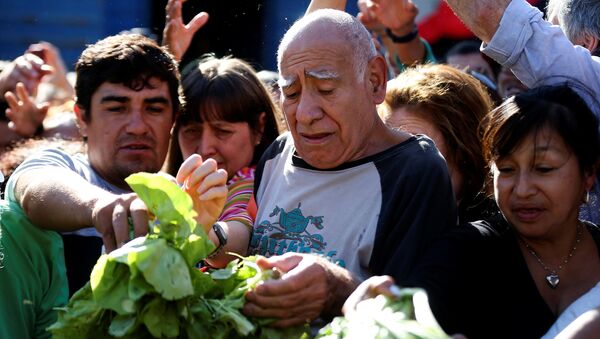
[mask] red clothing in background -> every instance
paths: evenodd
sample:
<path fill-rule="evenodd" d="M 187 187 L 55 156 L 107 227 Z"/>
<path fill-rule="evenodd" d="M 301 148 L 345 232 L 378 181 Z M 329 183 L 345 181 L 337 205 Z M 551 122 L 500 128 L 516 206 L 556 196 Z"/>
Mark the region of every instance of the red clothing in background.
<path fill-rule="evenodd" d="M 420 35 L 430 43 L 434 44 L 439 40 L 443 38 L 458 40 L 474 38 L 474 36 L 455 15 L 445 1 L 440 1 L 439 7 L 435 12 L 428 16 L 418 23 L 419 31 Z M 526 0 L 531 4 L 536 5 L 542 2 L 542 0 Z"/>

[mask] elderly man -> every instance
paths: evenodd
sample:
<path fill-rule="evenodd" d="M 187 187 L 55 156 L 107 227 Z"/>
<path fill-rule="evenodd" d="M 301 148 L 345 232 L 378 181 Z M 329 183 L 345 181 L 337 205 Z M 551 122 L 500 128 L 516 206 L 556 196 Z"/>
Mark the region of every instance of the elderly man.
<path fill-rule="evenodd" d="M 383 101 L 386 88 L 386 66 L 383 57 L 377 54 L 368 32 L 357 19 L 341 11 L 324 9 L 313 12 L 296 22 L 285 35 L 278 50 L 278 60 L 283 109 L 291 132 L 281 136 L 264 155 L 257 169 L 255 192 L 258 211 L 250 251 L 269 257 L 259 259 L 258 264 L 265 268 L 276 268 L 283 272 L 282 279 L 265 282 L 248 295 L 244 310 L 247 315 L 280 318 L 274 326 L 285 326 L 302 323 L 320 316 L 339 313 L 343 302 L 359 281 L 373 274 L 390 274 L 397 278 L 407 275 L 433 238 L 456 223 L 455 203 L 446 165 L 432 141 L 424 136 L 415 136 L 386 127 L 377 114 L 376 105 Z"/>
<path fill-rule="evenodd" d="M 87 155 L 72 156 L 58 149 L 48 149 L 29 158 L 10 177 L 6 191 L 7 200 L 19 204 L 31 222 L 39 227 L 62 232 L 69 287 L 71 294 L 87 282 L 93 266 L 100 255 L 102 243 L 109 252 L 129 240 L 129 219 L 133 224 L 136 237 L 147 233 L 147 207 L 131 191 L 124 179 L 135 172 L 156 172 L 160 170 L 166 156 L 172 123 L 179 108 L 179 72 L 172 56 L 151 40 L 139 35 L 120 35 L 106 38 L 87 48 L 82 54 L 76 66 L 77 75 L 76 90 L 77 100 L 75 110 L 81 134 L 87 141 Z M 216 162 L 211 160 L 213 164 L 211 174 L 221 178 L 223 186 L 227 175 L 216 170 Z"/>

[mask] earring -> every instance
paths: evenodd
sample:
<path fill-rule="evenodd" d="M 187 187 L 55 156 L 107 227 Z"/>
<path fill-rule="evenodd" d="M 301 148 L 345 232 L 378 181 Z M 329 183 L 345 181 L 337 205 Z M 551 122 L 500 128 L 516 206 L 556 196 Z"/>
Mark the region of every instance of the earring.
<path fill-rule="evenodd" d="M 583 203 L 588 204 L 590 199 L 590 195 L 589 191 L 586 191 L 586 193 L 583 200 Z"/>

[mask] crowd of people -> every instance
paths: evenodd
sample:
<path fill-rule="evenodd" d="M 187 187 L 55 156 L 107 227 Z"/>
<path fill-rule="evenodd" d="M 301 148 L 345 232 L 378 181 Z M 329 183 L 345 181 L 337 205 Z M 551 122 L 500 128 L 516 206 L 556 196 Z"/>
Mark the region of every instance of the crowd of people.
<path fill-rule="evenodd" d="M 344 12 L 346 0 L 311 0 L 306 12 L 282 37 L 277 53 L 278 72 L 260 71 L 236 56 L 206 55 L 183 66 L 178 63 L 210 17 L 200 12 L 187 25 L 182 18 L 182 0 L 168 0 L 162 42 L 136 34 L 112 35 L 86 47 L 76 65 L 74 80 L 69 77 L 57 49 L 49 43 L 33 44 L 23 55 L 5 64 L 1 71 L 0 161 L 5 179 L 0 207 L 0 338 L 49 337 L 46 328 L 56 320 L 56 308 L 66 304 L 70 296 L 86 284 L 100 253 L 113 251 L 130 241 L 130 224 L 136 237 L 148 233 L 149 210 L 124 181 L 135 172 L 162 172 L 191 196 L 197 219 L 217 249 L 200 265 L 221 268 L 238 256 L 256 255 L 259 268 L 277 268 L 282 278 L 266 281 L 247 293 L 243 311 L 246 316 L 274 318 L 273 327 L 288 327 L 309 322 L 316 328 L 343 312 L 352 312 L 358 301 L 379 294 L 393 296 L 395 287 L 421 287 L 427 292 L 433 314 L 446 333 L 474 338 L 594 338 L 600 330 L 600 207 L 598 197 L 600 61 L 598 54 L 600 3 L 587 0 L 549 0 L 547 16 L 524 0 L 446 1 L 481 42 L 460 42 L 441 60 L 436 59 L 428 42 L 420 36 L 415 21 L 419 8 L 410 0 L 358 0 L 358 16 Z"/>

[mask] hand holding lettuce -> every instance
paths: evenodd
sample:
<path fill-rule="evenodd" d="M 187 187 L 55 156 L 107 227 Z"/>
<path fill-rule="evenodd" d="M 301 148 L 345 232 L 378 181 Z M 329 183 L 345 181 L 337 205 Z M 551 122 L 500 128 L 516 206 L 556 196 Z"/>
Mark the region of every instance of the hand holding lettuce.
<path fill-rule="evenodd" d="M 319 331 L 317 338 L 335 339 L 340 338 L 368 338 L 385 339 L 402 338 L 419 339 L 423 338 L 436 339 L 445 339 L 449 338 L 440 327 L 436 321 L 430 309 L 426 294 L 422 289 L 414 288 L 399 289 L 390 277 L 384 276 L 375 276 L 362 283 L 348 299 L 344 306 L 345 317 L 337 317 L 329 324 Z"/>
<path fill-rule="evenodd" d="M 301 337 L 305 328 L 277 330 L 261 326 L 266 325 L 264 320 L 252 322 L 240 312 L 245 300 L 244 293 L 260 282 L 271 277 L 271 271 L 261 271 L 251 257 L 232 262 L 224 269 L 211 272 L 202 272 L 194 268 L 195 264 L 209 255 L 215 248 L 201 226 L 197 224 L 192 199 L 175 184 L 158 174 L 139 173 L 129 176 L 126 181 L 144 202 L 155 218 L 152 222 L 148 236 L 135 239 L 119 249 L 101 256 L 92 273 L 90 282 L 73 296 L 67 306 L 59 311 L 58 321 L 49 328 L 56 338 L 101 338 L 120 337 L 125 338 L 168 337 L 218 338 L 241 337 Z"/>

